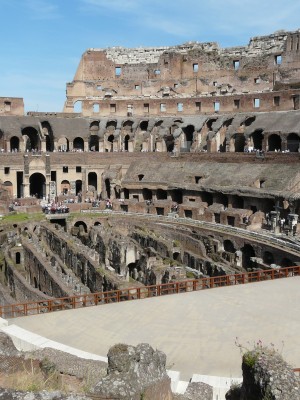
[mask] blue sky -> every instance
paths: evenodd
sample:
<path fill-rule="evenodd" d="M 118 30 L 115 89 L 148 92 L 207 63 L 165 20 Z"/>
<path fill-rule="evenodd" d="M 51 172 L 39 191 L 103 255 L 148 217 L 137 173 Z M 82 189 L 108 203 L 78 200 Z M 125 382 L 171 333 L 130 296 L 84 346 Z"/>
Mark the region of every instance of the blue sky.
<path fill-rule="evenodd" d="M 180 44 L 189 41 L 217 41 L 223 47 L 227 47 L 247 44 L 250 37 L 272 33 L 280 29 L 295 30 L 300 28 L 300 0 L 118 0 L 0 0 L 0 32 L 1 38 L 0 87 L 0 96 L 24 97 L 26 111 L 62 111 L 65 98 L 65 83 L 72 80 L 82 53 L 88 48 L 102 48 L 116 46 L 132 47 L 170 45 Z"/>

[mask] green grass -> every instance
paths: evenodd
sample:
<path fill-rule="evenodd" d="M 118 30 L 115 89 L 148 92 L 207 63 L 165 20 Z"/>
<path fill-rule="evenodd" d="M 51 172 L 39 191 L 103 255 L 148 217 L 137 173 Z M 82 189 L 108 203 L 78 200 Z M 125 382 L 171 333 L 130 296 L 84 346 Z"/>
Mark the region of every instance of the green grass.
<path fill-rule="evenodd" d="M 30 214 L 26 213 L 13 213 L 3 216 L 1 220 L 1 223 L 10 223 L 23 222 L 31 220 L 35 220 L 39 221 L 43 219 L 44 219 L 44 214 L 43 214 L 39 212 L 38 213 L 34 213 Z"/>

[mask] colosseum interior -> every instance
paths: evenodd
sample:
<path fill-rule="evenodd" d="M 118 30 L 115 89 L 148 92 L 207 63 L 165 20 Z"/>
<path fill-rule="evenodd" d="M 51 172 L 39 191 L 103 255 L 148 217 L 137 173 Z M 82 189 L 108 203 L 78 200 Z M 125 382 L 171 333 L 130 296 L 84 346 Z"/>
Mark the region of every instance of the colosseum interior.
<path fill-rule="evenodd" d="M 300 252 L 298 215 L 300 211 L 300 173 L 299 166 L 300 136 L 300 30 L 292 32 L 279 31 L 268 36 L 254 37 L 246 47 L 222 48 L 216 43 L 191 42 L 172 47 L 126 49 L 120 47 L 87 50 L 82 56 L 73 81 L 66 84 L 66 100 L 63 113 L 24 113 L 23 98 L 0 97 L 0 209 L 3 219 L 0 232 L 1 250 L 0 266 L 2 306 L 119 289 L 134 288 L 199 278 L 224 276 L 243 272 L 267 270 L 300 265 Z M 14 220 L 7 217 L 21 215 L 27 218 Z"/>

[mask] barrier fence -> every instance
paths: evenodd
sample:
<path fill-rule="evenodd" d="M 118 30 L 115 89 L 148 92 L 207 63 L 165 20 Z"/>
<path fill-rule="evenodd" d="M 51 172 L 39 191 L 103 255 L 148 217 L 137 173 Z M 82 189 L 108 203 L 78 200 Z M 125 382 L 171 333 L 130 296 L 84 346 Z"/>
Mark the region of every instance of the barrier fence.
<path fill-rule="evenodd" d="M 172 294 L 196 291 L 212 288 L 243 284 L 296 276 L 300 276 L 300 266 L 295 266 L 283 268 L 266 270 L 219 276 L 196 279 L 142 287 L 122 289 L 103 292 L 80 295 L 76 295 L 69 297 L 46 299 L 38 301 L 0 306 L 0 317 L 6 319 L 57 311 L 65 310 L 118 302 L 148 298 Z"/>

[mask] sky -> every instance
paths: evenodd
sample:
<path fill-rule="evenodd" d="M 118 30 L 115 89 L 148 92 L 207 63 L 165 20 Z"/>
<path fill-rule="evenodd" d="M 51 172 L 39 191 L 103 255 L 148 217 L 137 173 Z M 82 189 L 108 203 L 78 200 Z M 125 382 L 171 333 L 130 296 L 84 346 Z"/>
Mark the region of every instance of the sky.
<path fill-rule="evenodd" d="M 89 48 L 103 48 L 116 46 L 131 47 L 168 46 L 193 41 L 205 42 L 216 41 L 223 47 L 246 45 L 251 37 L 270 34 L 278 30 L 296 30 L 300 28 L 300 0 L 109 0 L 0 0 L 0 44 L 1 48 L 0 69 L 0 97 L 24 97 L 25 111 L 36 111 L 61 112 L 64 107 L 66 83 L 72 81 L 83 52 Z"/>

